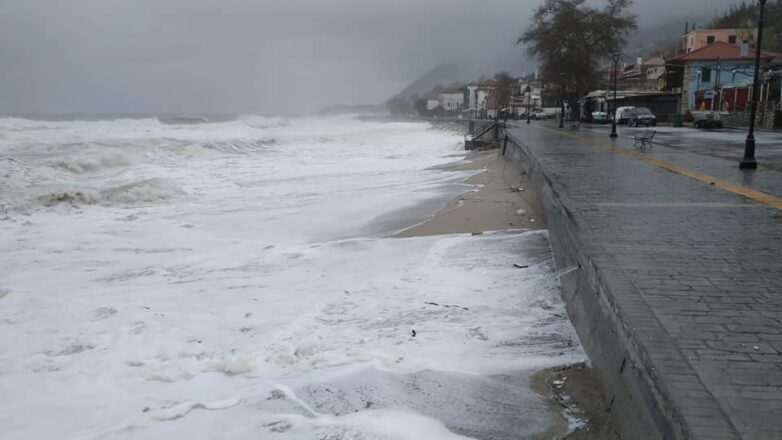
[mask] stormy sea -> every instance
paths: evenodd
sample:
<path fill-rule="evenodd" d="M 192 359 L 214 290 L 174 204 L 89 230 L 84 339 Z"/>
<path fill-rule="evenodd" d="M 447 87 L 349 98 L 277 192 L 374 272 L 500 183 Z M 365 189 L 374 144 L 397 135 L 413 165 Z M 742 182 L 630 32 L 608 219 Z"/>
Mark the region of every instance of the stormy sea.
<path fill-rule="evenodd" d="M 464 159 L 462 136 L 416 122 L 371 122 L 350 117 L 294 118 L 244 116 L 213 121 L 207 118 L 165 118 L 72 120 L 0 118 L 0 393 L 0 437 L 11 439 L 375 439 L 539 438 L 562 424 L 562 414 L 532 385 L 534 375 L 543 369 L 582 361 L 585 357 L 565 311 L 546 231 L 499 231 L 494 233 L 393 238 L 399 231 L 424 221 L 457 195 L 476 188 L 463 183 L 474 171 L 450 171 L 444 165 Z"/>

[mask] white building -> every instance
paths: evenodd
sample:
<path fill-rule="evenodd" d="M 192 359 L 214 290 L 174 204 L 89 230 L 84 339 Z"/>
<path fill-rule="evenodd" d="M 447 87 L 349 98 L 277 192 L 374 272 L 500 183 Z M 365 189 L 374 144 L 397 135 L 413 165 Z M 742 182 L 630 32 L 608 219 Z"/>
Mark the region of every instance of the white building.
<path fill-rule="evenodd" d="M 476 92 L 478 88 L 478 84 L 472 84 L 467 86 L 468 92 L 468 99 L 467 108 L 469 111 L 473 111 L 477 110 L 477 94 Z"/>
<path fill-rule="evenodd" d="M 528 104 L 534 109 L 543 108 L 542 101 L 543 88 L 541 83 L 537 81 L 527 81 L 519 80 L 519 87 L 518 92 L 520 96 L 522 104 L 526 106 Z M 530 87 L 530 92 L 527 92 L 527 87 Z"/>
<path fill-rule="evenodd" d="M 492 94 L 496 86 L 494 80 L 490 80 L 475 84 L 468 85 L 468 104 L 467 108 L 470 114 L 470 117 L 489 117 L 489 113 L 493 113 L 494 108 L 489 108 L 489 98 Z"/>
<path fill-rule="evenodd" d="M 489 96 L 492 91 L 485 89 L 477 89 L 477 110 L 487 110 L 487 105 Z"/>
<path fill-rule="evenodd" d="M 440 102 L 440 106 L 444 109 L 448 111 L 455 111 L 461 109 L 464 105 L 464 94 L 462 90 L 452 89 L 453 90 L 448 90 L 442 93 L 438 96 Z"/>
<path fill-rule="evenodd" d="M 431 111 L 439 107 L 440 107 L 440 103 L 439 99 L 435 98 L 429 98 L 427 101 L 427 111 Z"/>
<path fill-rule="evenodd" d="M 515 90 L 511 98 L 511 113 L 517 117 L 522 117 L 526 116 L 528 109 L 532 111 L 543 108 L 542 96 L 543 92 L 543 88 L 542 83 L 536 80 L 523 79 L 519 79 Z M 529 86 L 530 92 L 526 91 Z"/>

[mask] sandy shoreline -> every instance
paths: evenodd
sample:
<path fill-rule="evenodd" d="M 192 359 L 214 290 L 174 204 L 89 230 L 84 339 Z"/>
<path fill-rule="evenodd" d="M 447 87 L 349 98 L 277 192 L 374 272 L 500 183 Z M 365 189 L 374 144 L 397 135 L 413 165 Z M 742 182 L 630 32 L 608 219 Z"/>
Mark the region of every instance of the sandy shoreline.
<path fill-rule="evenodd" d="M 457 197 L 434 215 L 423 222 L 399 232 L 395 238 L 464 233 L 479 234 L 491 231 L 545 229 L 545 219 L 537 195 L 537 189 L 532 185 L 528 176 L 517 162 L 508 160 L 496 150 L 470 154 L 463 161 L 443 167 L 448 170 L 475 170 L 479 172 L 464 183 L 478 186 L 475 190 Z M 579 364 L 540 371 L 533 377 L 531 385 L 535 391 L 548 398 L 553 412 L 561 415 L 560 423 L 550 432 L 545 434 L 541 439 L 598 440 L 619 440 L 607 401 L 601 394 L 599 385 L 593 371 L 583 364 Z M 570 417 L 585 421 L 586 425 L 569 434 Z"/>
<path fill-rule="evenodd" d="M 472 153 L 463 161 L 443 168 L 456 171 L 471 170 L 482 170 L 463 183 L 479 186 L 476 190 L 467 193 L 450 202 L 432 217 L 422 223 L 404 230 L 395 237 L 407 237 L 464 233 L 479 233 L 512 229 L 524 230 L 545 229 L 545 223 L 535 190 L 531 186 L 527 175 L 516 162 L 508 161 L 496 151 Z"/>

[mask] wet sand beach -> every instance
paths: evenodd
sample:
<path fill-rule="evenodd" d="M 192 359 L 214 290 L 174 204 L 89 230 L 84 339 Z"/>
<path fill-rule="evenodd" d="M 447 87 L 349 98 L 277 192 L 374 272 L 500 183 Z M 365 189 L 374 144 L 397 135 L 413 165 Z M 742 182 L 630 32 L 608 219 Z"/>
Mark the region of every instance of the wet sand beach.
<path fill-rule="evenodd" d="M 509 230 L 533 230 L 545 228 L 545 218 L 538 200 L 537 191 L 518 162 L 508 160 L 495 150 L 473 153 L 460 162 L 440 168 L 454 171 L 475 170 L 480 171 L 464 182 L 478 188 L 454 199 L 432 217 L 399 233 L 395 237 L 410 237 L 461 233 L 482 234 L 490 231 Z M 548 398 L 553 411 L 561 415 L 560 423 L 552 430 L 539 436 L 540 439 L 595 440 L 619 440 L 608 401 L 601 393 L 594 371 L 584 363 L 543 370 L 533 376 L 530 385 L 534 391 Z"/>
<path fill-rule="evenodd" d="M 514 229 L 532 230 L 545 228 L 545 224 L 537 198 L 526 174 L 517 163 L 506 160 L 495 151 L 473 153 L 463 161 L 442 168 L 455 171 L 481 170 L 464 183 L 479 187 L 449 202 L 446 207 L 422 223 L 398 233 L 396 237 L 406 237 L 451 234 L 456 233 L 481 233 L 491 231 Z"/>

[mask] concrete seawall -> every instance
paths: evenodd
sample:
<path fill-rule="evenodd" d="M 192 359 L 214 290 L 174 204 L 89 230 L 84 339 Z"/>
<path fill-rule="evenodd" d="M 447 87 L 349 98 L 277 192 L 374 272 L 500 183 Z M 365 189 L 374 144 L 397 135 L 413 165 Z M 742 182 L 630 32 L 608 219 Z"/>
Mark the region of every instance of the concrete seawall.
<path fill-rule="evenodd" d="M 615 295 L 617 289 L 633 289 L 632 285 L 619 270 L 612 270 L 612 256 L 590 246 L 582 240 L 580 225 L 566 194 L 559 190 L 557 182 L 551 178 L 538 160 L 520 139 L 511 136 L 504 154 L 513 160 L 521 162 L 540 191 L 540 200 L 546 216 L 556 263 L 561 268 L 579 266 L 580 270 L 574 272 L 561 280 L 570 317 L 594 366 L 611 406 L 605 410 L 611 411 L 620 423 L 622 437 L 630 439 L 674 439 L 689 438 L 686 425 L 682 423 L 676 402 L 671 400 L 658 382 L 656 373 L 643 344 L 666 344 L 668 336 L 653 318 L 653 313 L 639 295 Z"/>

